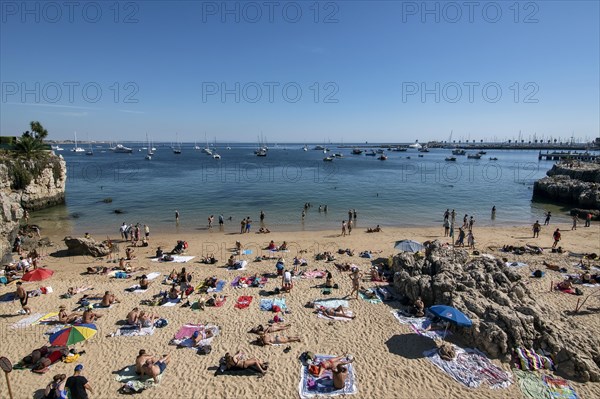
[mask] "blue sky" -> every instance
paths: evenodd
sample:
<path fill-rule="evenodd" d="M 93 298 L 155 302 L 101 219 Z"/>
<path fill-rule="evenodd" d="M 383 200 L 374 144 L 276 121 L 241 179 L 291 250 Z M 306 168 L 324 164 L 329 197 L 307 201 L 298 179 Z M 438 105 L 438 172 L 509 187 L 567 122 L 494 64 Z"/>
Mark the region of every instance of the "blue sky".
<path fill-rule="evenodd" d="M 155 140 L 171 140 L 177 131 L 182 141 L 203 141 L 206 134 L 210 141 L 255 141 L 260 132 L 272 142 L 354 142 L 406 142 L 431 139 L 446 140 L 453 130 L 453 139 L 515 139 L 522 130 L 523 137 L 590 138 L 600 136 L 600 61 L 599 1 L 552 1 L 530 2 L 480 2 L 471 12 L 463 2 L 394 2 L 390 1 L 278 2 L 271 13 L 265 2 L 227 2 L 228 14 L 220 2 L 167 2 L 157 1 L 109 2 L 82 3 L 71 11 L 60 1 L 58 10 L 41 2 L 26 3 L 2 1 L 0 24 L 0 134 L 19 135 L 32 119 L 42 121 L 54 139 L 70 139 L 76 130 L 81 139 L 144 140 L 146 132 Z"/>

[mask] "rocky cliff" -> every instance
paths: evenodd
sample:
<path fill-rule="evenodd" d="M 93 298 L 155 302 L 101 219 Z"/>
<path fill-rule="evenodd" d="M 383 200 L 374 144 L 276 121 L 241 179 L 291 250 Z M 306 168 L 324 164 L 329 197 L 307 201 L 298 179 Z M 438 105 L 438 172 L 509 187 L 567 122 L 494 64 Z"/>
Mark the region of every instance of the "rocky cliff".
<path fill-rule="evenodd" d="M 579 163 L 575 165 L 559 164 L 554 165 L 547 173 L 548 177 L 545 177 L 535 182 L 533 192 L 533 199 L 546 199 L 552 201 L 568 204 L 586 210 L 594 210 L 593 214 L 599 214 L 600 208 L 600 164 L 592 163 Z"/>
<path fill-rule="evenodd" d="M 11 254 L 12 242 L 17 231 L 25 210 L 36 210 L 63 203 L 65 198 L 66 172 L 66 163 L 62 157 L 48 154 L 35 160 L 15 159 L 11 157 L 0 157 L 0 254 L 4 262 L 6 256 Z"/>
<path fill-rule="evenodd" d="M 468 346 L 477 347 L 493 357 L 509 362 L 512 349 L 519 347 L 546 351 L 554 355 L 559 372 L 572 379 L 583 381 L 600 381 L 600 342 L 597 336 L 576 329 L 573 319 L 566 317 L 557 317 L 537 302 L 520 275 L 499 260 L 491 257 L 471 258 L 466 251 L 445 248 L 437 241 L 428 247 L 425 258 L 408 253 L 403 253 L 394 257 L 393 264 L 394 276 L 393 283 L 395 288 L 413 302 L 419 295 L 428 307 L 437 304 L 450 305 L 460 310 L 472 319 L 473 325 L 469 328 L 461 328 L 459 334 Z"/>

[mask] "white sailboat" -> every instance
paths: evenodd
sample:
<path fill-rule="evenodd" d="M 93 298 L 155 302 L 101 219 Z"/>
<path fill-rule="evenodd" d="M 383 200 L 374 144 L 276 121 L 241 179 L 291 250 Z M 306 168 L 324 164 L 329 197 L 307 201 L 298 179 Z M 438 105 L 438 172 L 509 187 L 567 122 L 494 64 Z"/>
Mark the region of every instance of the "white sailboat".
<path fill-rule="evenodd" d="M 176 134 L 177 146 L 178 147 L 173 147 L 173 153 L 176 154 L 181 154 L 181 147 L 180 143 L 178 139 L 178 134 Z"/>
<path fill-rule="evenodd" d="M 92 156 L 94 155 L 92 145 L 90 140 L 89 142 L 89 136 L 88 138 L 89 148 L 86 152 L 85 154 L 88 156 Z"/>
<path fill-rule="evenodd" d="M 148 138 L 148 136 L 146 133 L 147 145 L 147 153 L 145 157 L 146 160 L 151 160 L 154 153 L 152 147 Z"/>
<path fill-rule="evenodd" d="M 194 150 L 201 150 L 201 147 L 197 145 L 197 143 L 195 140 Z"/>
<path fill-rule="evenodd" d="M 51 149 L 55 151 L 62 151 L 65 149 L 59 146 L 61 145 L 51 145 Z"/>
<path fill-rule="evenodd" d="M 422 147 L 421 143 L 420 145 L 417 139 L 415 142 L 415 143 L 412 144 L 407 147 L 417 149 L 423 148 Z"/>
<path fill-rule="evenodd" d="M 210 148 L 208 141 L 205 133 L 206 146 L 203 150 L 202 148 L 202 152 L 208 155 L 212 155 L 213 154 L 211 149 Z"/>
<path fill-rule="evenodd" d="M 86 151 L 83 148 L 79 147 L 78 148 L 77 140 L 77 136 L 75 131 L 74 136 L 75 145 L 74 148 L 70 151 L 77 153 L 83 153 Z"/>

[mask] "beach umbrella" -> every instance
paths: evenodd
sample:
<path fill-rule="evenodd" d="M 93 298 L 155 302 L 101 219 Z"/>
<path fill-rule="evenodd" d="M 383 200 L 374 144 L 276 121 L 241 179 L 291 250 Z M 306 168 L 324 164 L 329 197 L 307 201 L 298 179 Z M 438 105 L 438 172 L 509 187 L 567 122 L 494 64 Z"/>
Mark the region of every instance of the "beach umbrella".
<path fill-rule="evenodd" d="M 90 338 L 97 333 L 97 327 L 93 324 L 75 324 L 71 326 L 59 331 L 55 333 L 50 336 L 49 341 L 51 345 L 62 346 L 66 346 L 75 344 L 86 340 Z"/>
<path fill-rule="evenodd" d="M 468 327 L 472 326 L 472 321 L 464 314 L 458 310 L 452 307 L 444 305 L 436 305 L 429 308 L 429 312 L 438 317 L 442 319 L 453 323 L 459 326 Z"/>
<path fill-rule="evenodd" d="M 52 276 L 54 272 L 53 270 L 41 268 L 39 268 L 32 271 L 26 273 L 22 278 L 23 281 L 39 281 L 44 280 Z"/>
<path fill-rule="evenodd" d="M 417 252 L 422 250 L 425 248 L 424 245 L 416 241 L 412 240 L 400 240 L 395 243 L 394 248 L 400 251 L 405 252 Z"/>

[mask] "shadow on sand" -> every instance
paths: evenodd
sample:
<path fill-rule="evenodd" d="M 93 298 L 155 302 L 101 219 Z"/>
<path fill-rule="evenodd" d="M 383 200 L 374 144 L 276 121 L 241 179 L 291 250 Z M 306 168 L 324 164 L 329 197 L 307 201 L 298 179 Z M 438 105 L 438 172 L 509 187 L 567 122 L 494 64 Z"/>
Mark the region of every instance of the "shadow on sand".
<path fill-rule="evenodd" d="M 387 341 L 385 343 L 391 353 L 401 356 L 408 359 L 416 359 L 423 358 L 423 352 L 427 350 L 434 349 L 436 346 L 432 339 L 413 333 L 407 333 L 409 334 L 394 335 Z"/>

